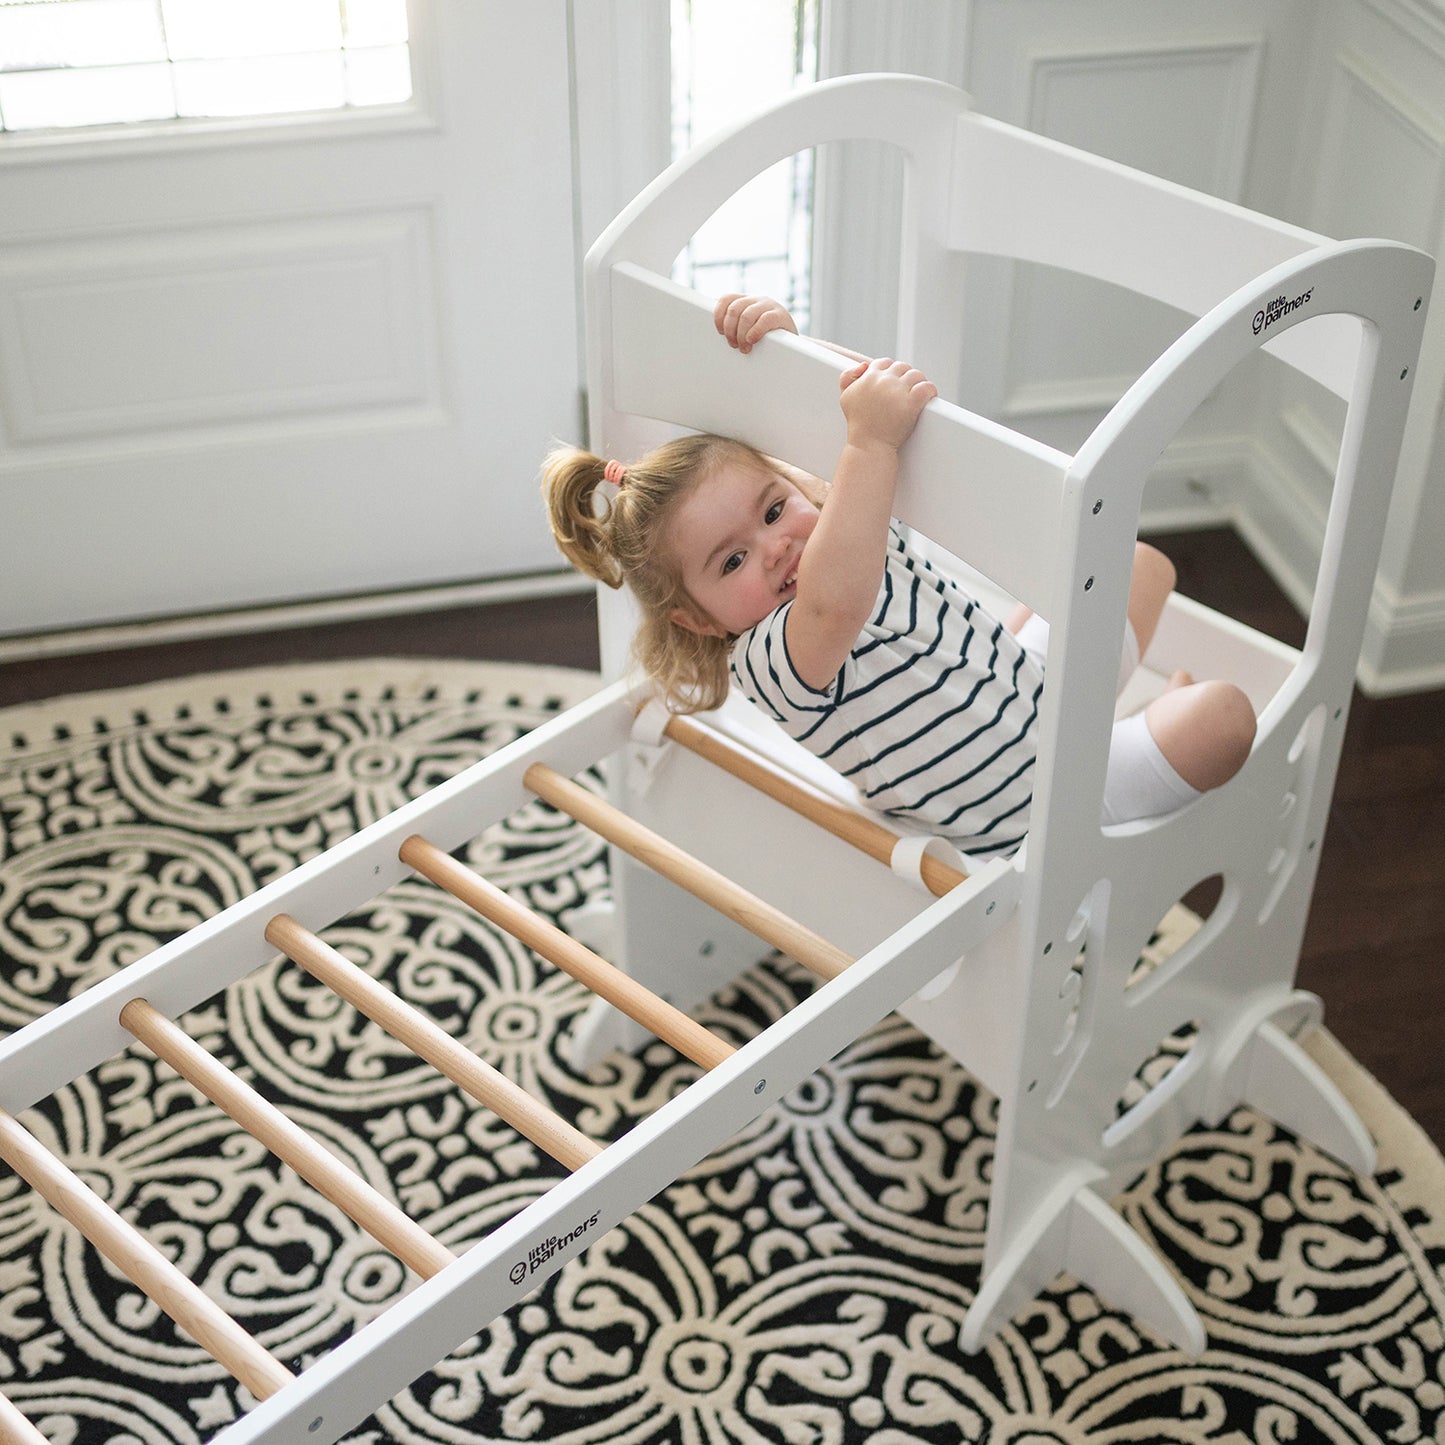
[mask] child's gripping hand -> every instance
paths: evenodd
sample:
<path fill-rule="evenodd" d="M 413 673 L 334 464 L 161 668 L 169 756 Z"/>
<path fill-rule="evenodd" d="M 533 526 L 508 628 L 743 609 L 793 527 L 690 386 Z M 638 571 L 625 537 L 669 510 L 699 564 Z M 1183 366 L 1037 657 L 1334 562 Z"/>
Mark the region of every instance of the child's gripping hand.
<path fill-rule="evenodd" d="M 797 327 L 786 308 L 770 298 L 762 296 L 729 294 L 722 297 L 716 304 L 713 318 L 716 329 L 732 347 L 745 354 L 771 330 L 784 330 L 797 334 Z"/>
<path fill-rule="evenodd" d="M 937 388 L 917 369 L 888 358 L 881 358 L 870 362 L 861 362 L 840 375 L 840 403 L 847 423 L 849 443 L 856 446 L 882 445 L 897 450 L 912 433 L 925 406 L 938 395 Z"/>

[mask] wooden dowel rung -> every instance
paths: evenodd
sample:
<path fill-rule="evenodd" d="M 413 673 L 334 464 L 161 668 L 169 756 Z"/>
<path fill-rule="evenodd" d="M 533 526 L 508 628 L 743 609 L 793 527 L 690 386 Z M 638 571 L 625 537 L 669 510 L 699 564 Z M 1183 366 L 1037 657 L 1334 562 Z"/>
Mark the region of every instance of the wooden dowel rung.
<path fill-rule="evenodd" d="M 44 1434 L 5 1396 L 0 1394 L 0 1445 L 50 1445 Z"/>
<path fill-rule="evenodd" d="M 290 1371 L 266 1351 L 193 1282 L 8 1113 L 0 1109 L 0 1156 L 109 1260 L 258 1399 L 265 1399 L 294 1379 Z"/>
<path fill-rule="evenodd" d="M 120 1011 L 121 1024 L 201 1093 L 344 1212 L 383 1246 L 423 1277 L 432 1277 L 457 1257 L 293 1121 L 209 1053 L 145 999 L 136 998 Z"/>
<path fill-rule="evenodd" d="M 879 861 L 890 865 L 898 836 L 881 823 L 809 787 L 740 745 L 684 716 L 674 714 L 664 728 L 664 733 L 678 744 L 752 786 Z M 923 882 L 935 896 L 943 896 L 968 876 L 926 852 L 919 863 Z"/>
<path fill-rule="evenodd" d="M 544 764 L 531 764 L 524 776 L 524 783 L 535 794 L 726 915 L 772 946 L 827 980 L 835 977 L 854 961 L 852 957 L 773 906 Z"/>
<path fill-rule="evenodd" d="M 398 853 L 402 861 L 501 928 L 707 1070 L 731 1056 L 735 1049 L 677 1008 L 605 960 L 422 837 L 413 835 L 403 843 Z"/>
<path fill-rule="evenodd" d="M 281 914 L 270 920 L 263 935 L 271 943 L 408 1048 L 436 1068 L 569 1170 L 574 1170 L 601 1152 L 600 1146 L 537 1101 L 501 1073 L 289 916 Z"/>

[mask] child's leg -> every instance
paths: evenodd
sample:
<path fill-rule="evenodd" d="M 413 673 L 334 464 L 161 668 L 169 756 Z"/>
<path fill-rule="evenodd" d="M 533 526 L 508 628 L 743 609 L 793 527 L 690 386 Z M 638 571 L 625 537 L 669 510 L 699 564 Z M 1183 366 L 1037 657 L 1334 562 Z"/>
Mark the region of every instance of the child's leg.
<path fill-rule="evenodd" d="M 1114 724 L 1100 821 L 1110 824 L 1168 813 L 1235 776 L 1247 757 L 1254 738 L 1255 718 L 1247 697 L 1234 684 L 1218 681 L 1195 683 L 1181 672 L 1171 679 L 1170 687 L 1144 710 Z"/>
<path fill-rule="evenodd" d="M 1227 783 L 1243 766 L 1253 744 L 1256 728 L 1255 712 L 1246 695 L 1236 685 L 1220 680 L 1195 683 L 1184 674 L 1177 674 L 1170 687 L 1144 709 L 1148 727 L 1162 754 L 1185 782 L 1202 792 Z"/>
<path fill-rule="evenodd" d="M 1175 585 L 1177 575 L 1175 567 L 1165 555 L 1149 544 L 1136 541 L 1127 616 L 1138 644 L 1139 657 L 1147 653 L 1164 606 Z"/>

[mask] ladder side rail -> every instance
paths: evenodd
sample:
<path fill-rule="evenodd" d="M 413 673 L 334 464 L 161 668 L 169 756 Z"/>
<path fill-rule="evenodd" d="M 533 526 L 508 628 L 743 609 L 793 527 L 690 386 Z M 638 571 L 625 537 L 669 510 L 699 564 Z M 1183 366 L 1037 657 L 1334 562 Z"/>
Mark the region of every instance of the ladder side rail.
<path fill-rule="evenodd" d="M 1204 193 L 981 115 L 969 113 L 959 117 L 950 244 L 958 249 L 1038 263 L 1107 281 L 1201 317 L 1262 274 L 1330 242 L 1328 238 Z M 1344 317 L 1310 329 L 1308 336 L 1281 334 L 1264 348 L 1348 400 L 1355 370 L 1357 329 Z M 1274 333 L 1277 323 L 1264 324 L 1273 295 L 1262 298 L 1261 332 Z M 1301 292 L 1277 293 L 1288 303 Z"/>
<path fill-rule="evenodd" d="M 264 941 L 264 926 L 277 912 L 294 911 L 324 927 L 412 872 L 400 858 L 401 843 L 415 832 L 426 832 L 440 848 L 453 849 L 533 799 L 521 780 L 528 766 L 542 759 L 575 773 L 627 745 L 635 710 L 621 686 L 598 693 L 313 859 L 32 1022 L 0 1041 L 0 1107 L 16 1114 L 131 1046 L 131 1036 L 120 1023 L 120 1011 L 133 996 L 144 996 L 166 1016 L 176 1019 L 272 959 L 277 952 Z"/>
<path fill-rule="evenodd" d="M 216 1438 L 214 1445 L 275 1445 L 294 1439 L 328 1445 L 401 1390 L 489 1320 L 506 1310 L 768 1107 L 889 1012 L 986 938 L 1013 913 L 1018 893 L 1018 873 L 997 861 L 982 869 L 813 994 L 528 1207 L 468 1250 L 456 1263 L 418 1288 Z"/>

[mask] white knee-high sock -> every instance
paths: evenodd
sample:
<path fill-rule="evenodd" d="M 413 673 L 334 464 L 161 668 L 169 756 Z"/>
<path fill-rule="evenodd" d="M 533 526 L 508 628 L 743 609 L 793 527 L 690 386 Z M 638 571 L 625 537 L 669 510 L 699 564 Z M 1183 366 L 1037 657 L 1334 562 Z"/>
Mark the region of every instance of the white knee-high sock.
<path fill-rule="evenodd" d="M 1103 798 L 1102 821 L 1105 825 L 1155 816 L 1172 811 L 1199 796 L 1199 791 L 1183 780 L 1161 752 L 1141 711 L 1118 721 L 1113 729 Z"/>

